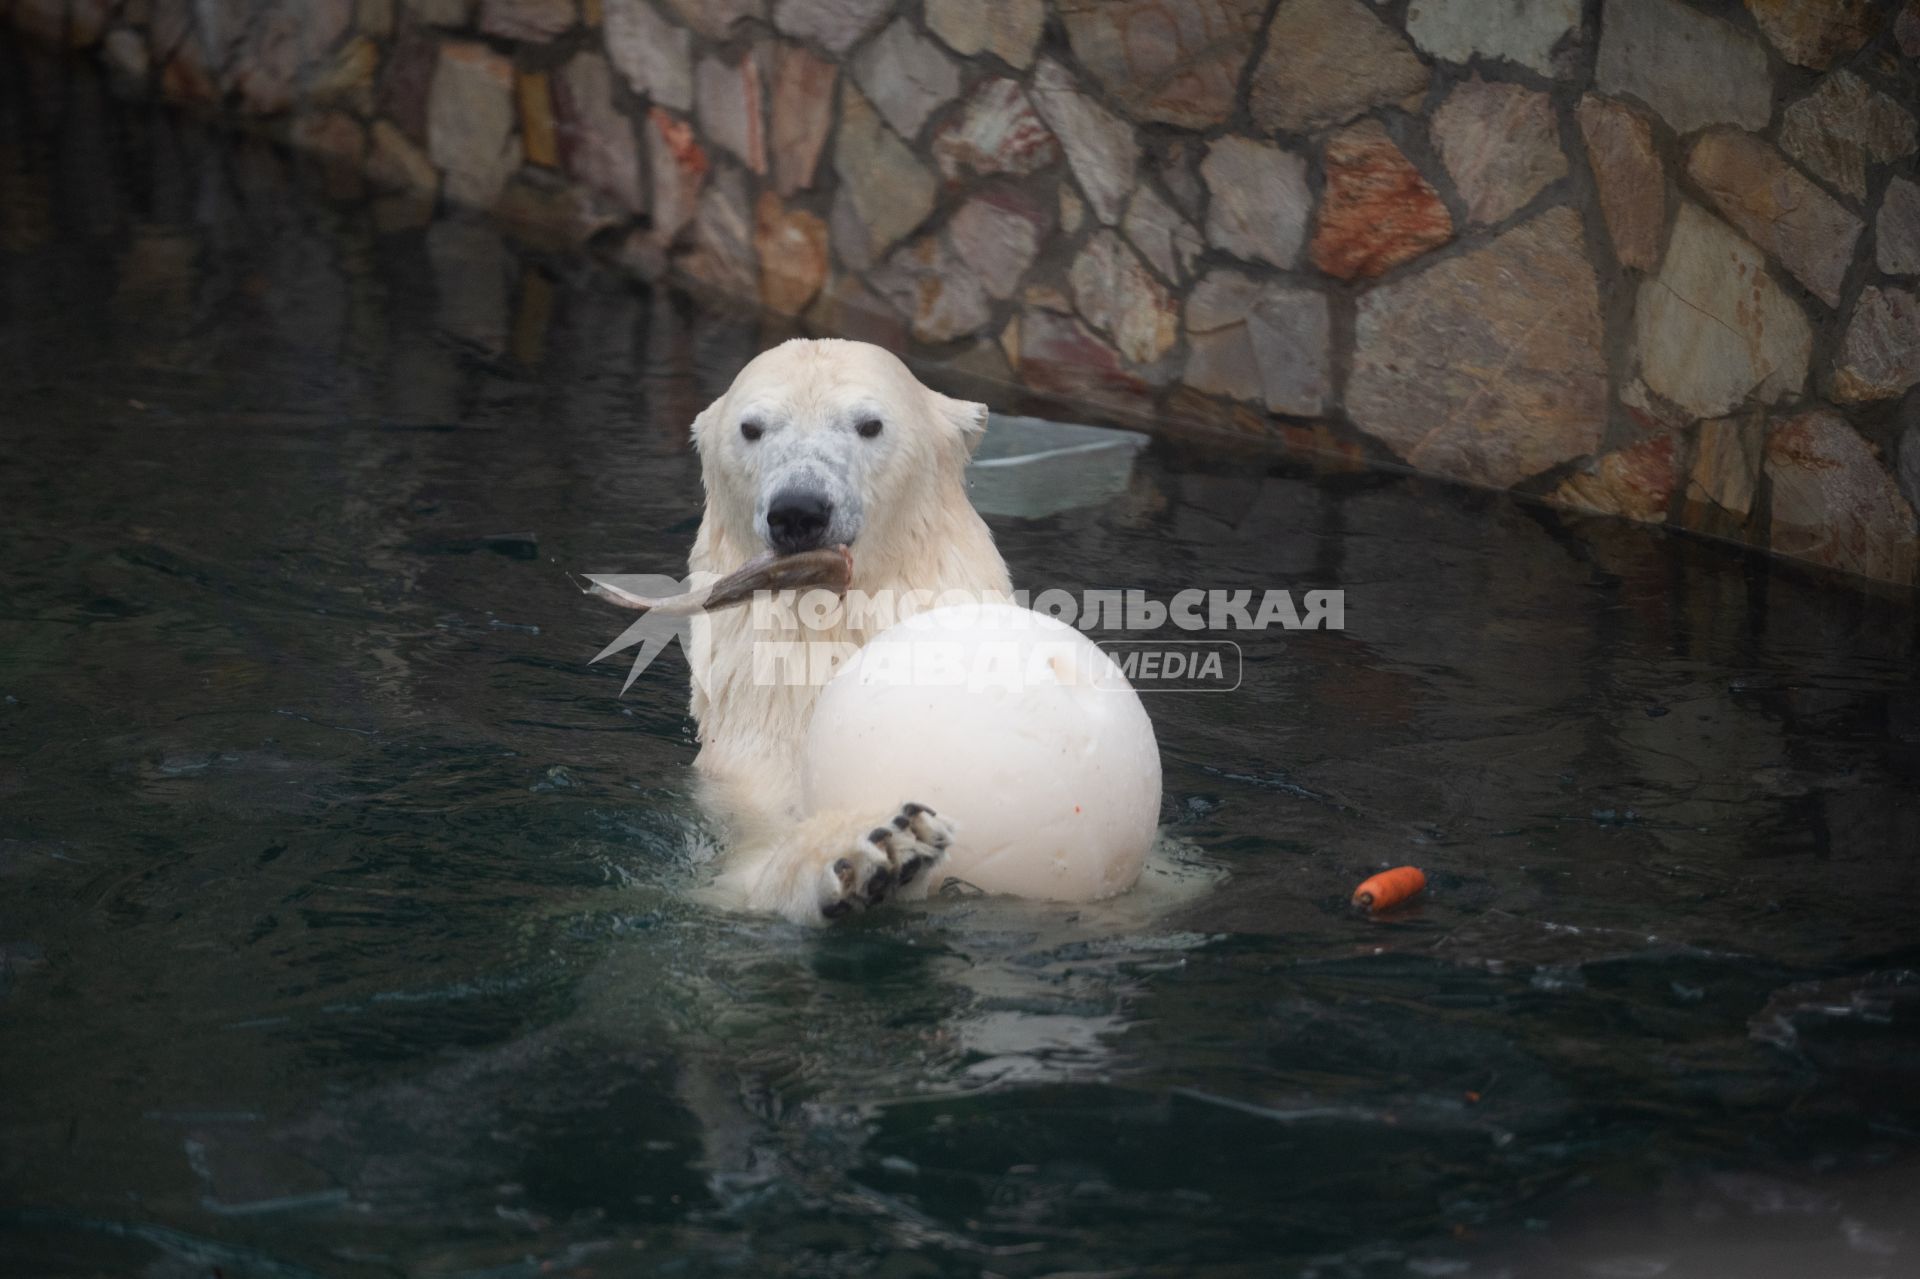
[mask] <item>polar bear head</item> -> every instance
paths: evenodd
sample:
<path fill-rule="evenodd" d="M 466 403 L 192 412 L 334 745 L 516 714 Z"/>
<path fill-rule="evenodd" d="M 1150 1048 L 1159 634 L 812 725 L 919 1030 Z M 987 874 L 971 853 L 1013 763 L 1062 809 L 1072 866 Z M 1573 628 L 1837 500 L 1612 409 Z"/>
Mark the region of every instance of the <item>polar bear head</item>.
<path fill-rule="evenodd" d="M 951 398 L 923 386 L 897 357 L 875 345 L 845 340 L 794 339 L 768 350 L 744 367 L 725 394 L 696 418 L 692 433 L 701 458 L 710 533 L 746 554 L 765 548 L 785 554 L 838 544 L 897 545 L 944 504 L 966 503 L 963 474 L 969 455 L 986 422 L 985 406 Z"/>

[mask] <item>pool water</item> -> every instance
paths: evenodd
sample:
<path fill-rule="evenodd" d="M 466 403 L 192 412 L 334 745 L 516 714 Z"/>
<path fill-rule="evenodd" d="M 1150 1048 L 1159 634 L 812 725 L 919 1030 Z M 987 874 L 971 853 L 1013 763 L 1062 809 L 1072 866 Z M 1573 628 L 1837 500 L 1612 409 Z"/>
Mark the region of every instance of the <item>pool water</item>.
<path fill-rule="evenodd" d="M 1105 498 L 1035 517 L 989 520 L 1022 586 L 1346 590 L 1345 631 L 1247 634 L 1238 691 L 1149 696 L 1165 762 L 1166 888 L 1084 909 L 970 898 L 888 910 L 824 931 L 716 912 L 690 897 L 711 849 L 690 794 L 684 659 L 670 651 L 622 697 L 620 663 L 587 663 L 626 620 L 573 589 L 566 571 L 678 572 L 700 509 L 687 423 L 776 332 L 568 261 L 527 255 L 479 224 L 410 225 L 406 209 L 330 199 L 271 149 L 114 104 L 95 83 L 10 57 L 0 72 L 0 1231 L 8 1273 L 62 1275 L 1899 1275 L 1920 1269 L 1920 630 L 1909 607 L 1724 548 L 1392 476 L 1328 473 L 1239 448 L 1157 442 Z M 1423 900 L 1376 920 L 1345 907 L 1362 876 L 1409 861 L 1431 876 Z"/>

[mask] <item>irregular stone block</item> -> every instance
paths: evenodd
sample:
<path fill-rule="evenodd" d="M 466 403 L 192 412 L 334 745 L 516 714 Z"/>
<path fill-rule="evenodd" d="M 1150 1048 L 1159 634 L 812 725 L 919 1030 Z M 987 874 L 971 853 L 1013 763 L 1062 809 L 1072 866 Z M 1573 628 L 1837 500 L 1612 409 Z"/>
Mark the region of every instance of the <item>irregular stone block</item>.
<path fill-rule="evenodd" d="M 1305 132 L 1327 125 L 1343 123 L 1373 107 L 1406 100 L 1425 91 L 1430 73 L 1404 38 L 1357 0 L 1282 0 L 1269 28 L 1266 47 L 1251 84 L 1250 107 L 1254 121 L 1266 130 Z"/>
<path fill-rule="evenodd" d="M 868 229 L 847 188 L 843 186 L 835 193 L 828 220 L 831 246 L 839 266 L 858 272 L 864 272 L 875 265 L 876 254 Z"/>
<path fill-rule="evenodd" d="M 1557 141 L 1557 124 L 1548 96 L 1511 83 L 1482 81 L 1477 77 L 1457 85 L 1434 115 L 1430 128 L 1446 168 L 1467 205 L 1470 222 L 1496 223 L 1524 206 L 1544 187 L 1567 173 L 1567 163 Z"/>
<path fill-rule="evenodd" d="M 1681 521 L 1685 527 L 1705 534 L 1745 541 L 1751 540 L 1750 527 L 1761 471 L 1765 432 L 1763 415 L 1756 413 L 1747 418 L 1709 419 L 1698 424 L 1693 464 L 1688 477 Z"/>
<path fill-rule="evenodd" d="M 1069 182 L 1062 181 L 1058 189 L 1059 221 L 1062 231 L 1069 236 L 1077 234 L 1084 222 L 1085 214 L 1085 206 Z"/>
<path fill-rule="evenodd" d="M 933 42 L 918 34 L 905 18 L 894 21 L 856 56 L 851 67 L 854 78 L 888 124 L 905 139 L 913 139 L 930 114 L 959 94 L 960 80 L 957 64 Z"/>
<path fill-rule="evenodd" d="M 1821 410 L 1800 415 L 1776 426 L 1766 438 L 1765 464 L 1771 492 L 1771 546 L 1775 552 L 1877 580 L 1911 585 L 1920 553 L 1913 512 L 1871 445 L 1857 434 L 1838 413 Z"/>
<path fill-rule="evenodd" d="M 898 350 L 907 340 L 906 325 L 891 306 L 870 291 L 853 275 L 839 271 L 830 275 L 819 296 L 806 314 L 806 321 L 815 331 L 828 332 Z"/>
<path fill-rule="evenodd" d="M 1182 381 L 1193 390 L 1261 404 L 1271 411 L 1308 417 L 1323 412 L 1331 391 L 1329 310 L 1325 297 L 1313 291 L 1273 282 L 1263 284 L 1240 272 L 1223 268 L 1210 271 L 1191 292 L 1185 309 L 1190 352 Z"/>
<path fill-rule="evenodd" d="M 364 37 L 355 37 L 339 48 L 307 82 L 304 93 L 309 102 L 340 105 L 362 115 L 373 114 L 374 78 L 378 68 L 379 51 L 374 42 Z"/>
<path fill-rule="evenodd" d="M 891 8 L 894 0 L 775 0 L 772 18 L 776 28 L 788 36 L 815 40 L 836 55 L 843 55 L 866 34 L 877 26 Z"/>
<path fill-rule="evenodd" d="M 607 196 L 628 211 L 637 212 L 645 208 L 639 169 L 639 150 L 630 121 L 613 102 L 613 76 L 606 59 L 596 53 L 582 53 L 565 65 L 554 82 L 560 156 L 564 169 L 590 189 Z"/>
<path fill-rule="evenodd" d="M 1824 79 L 1815 91 L 1786 109 L 1780 135 L 1781 147 L 1820 177 L 1859 200 L 1866 196 L 1866 168 L 1906 157 L 1916 150 L 1916 125 L 1913 116 L 1891 97 L 1875 90 L 1849 71 L 1839 71 Z"/>
<path fill-rule="evenodd" d="M 1876 223 L 1876 265 L 1885 273 L 1907 275 L 1920 274 L 1920 183 L 1897 177 L 1889 183 Z"/>
<path fill-rule="evenodd" d="M 481 44 L 451 41 L 442 47 L 432 82 L 427 108 L 428 151 L 435 164 L 445 172 L 447 197 L 461 203 L 481 207 L 490 206 L 521 161 L 521 150 L 513 132 L 516 114 L 512 98 L 514 73 L 512 63 Z"/>
<path fill-rule="evenodd" d="M 1228 136 L 1213 141 L 1201 166 L 1202 177 L 1211 195 L 1207 224 L 1208 243 L 1244 259 L 1265 261 L 1285 269 L 1294 265 L 1305 237 L 1312 201 L 1306 178 L 1307 164 L 1303 156 L 1247 138 Z"/>
<path fill-rule="evenodd" d="M 1700 417 L 1721 415 L 1751 396 L 1762 403 L 1797 395 L 1805 383 L 1813 336 L 1805 316 L 1766 273 L 1764 255 L 1726 225 L 1691 203 L 1682 203 L 1659 274 L 1641 284 L 1634 323 L 1640 368 L 1650 388 Z"/>
<path fill-rule="evenodd" d="M 480 12 L 481 31 L 507 39 L 538 43 L 550 41 L 573 25 L 577 17 L 576 0 L 483 0 Z"/>
<path fill-rule="evenodd" d="M 1076 257 L 1069 276 L 1077 311 L 1097 329 L 1110 335 L 1123 356 L 1134 364 L 1150 364 L 1170 350 L 1177 336 L 1177 309 L 1171 296 L 1113 230 L 1103 230 L 1094 235 Z"/>
<path fill-rule="evenodd" d="M 1744 0 L 1765 36 L 1790 62 L 1823 71 L 1837 58 L 1856 51 L 1879 30 L 1880 21 L 1871 0 Z"/>
<path fill-rule="evenodd" d="M 700 195 L 692 230 L 692 249 L 678 261 L 682 270 L 712 289 L 729 296 L 751 299 L 758 296 L 758 267 L 754 244 L 754 228 L 747 209 L 745 177 L 737 168 L 720 169 Z"/>
<path fill-rule="evenodd" d="M 961 259 L 975 271 L 988 294 L 995 299 L 1008 299 L 1018 290 L 1020 282 L 1037 255 L 1048 228 L 1047 210 L 1018 189 L 994 187 L 982 191 L 957 209 L 947 227 L 948 240 Z"/>
<path fill-rule="evenodd" d="M 1630 94 L 1649 104 L 1676 132 L 1684 134 L 1712 124 L 1731 123 L 1755 131 L 1765 128 L 1772 114 L 1772 85 L 1765 52 L 1759 43 L 1722 20 L 1708 16 L 1676 0 L 1610 0 L 1604 8 L 1596 74 L 1598 89 L 1611 95 Z"/>
<path fill-rule="evenodd" d="M 1311 250 L 1311 260 L 1320 271 L 1342 279 L 1371 278 L 1449 241 L 1454 236 L 1451 216 L 1435 191 L 1395 144 L 1378 121 L 1364 121 L 1336 135 L 1328 144 L 1325 157 L 1326 182 Z"/>
<path fill-rule="evenodd" d="M 1069 73 L 1051 59 L 1041 59 L 1033 79 L 1032 98 L 1036 109 L 1063 145 L 1071 169 L 1090 202 L 1096 217 L 1106 226 L 1118 222 L 1132 188 L 1138 148 L 1132 127 L 1078 91 Z"/>
<path fill-rule="evenodd" d="M 773 63 L 771 103 L 772 165 L 775 189 L 784 197 L 811 186 L 832 120 L 832 100 L 838 72 L 833 63 L 817 58 L 800 45 L 782 44 Z"/>
<path fill-rule="evenodd" d="M 1663 430 L 1669 433 L 1682 433 L 1696 420 L 1693 414 L 1652 391 L 1638 375 L 1630 375 L 1620 389 L 1620 403 L 1634 421 L 1645 430 Z"/>
<path fill-rule="evenodd" d="M 784 315 L 799 315 L 818 294 L 828 275 L 828 225 L 804 209 L 781 208 L 780 197 L 769 190 L 761 193 L 755 209 L 753 244 L 760 260 L 760 304 Z"/>
<path fill-rule="evenodd" d="M 601 231 L 624 220 L 625 215 L 613 213 L 613 206 L 591 193 L 583 186 L 533 179 L 523 172 L 510 181 L 491 211 L 492 217 L 513 227 L 515 239 L 541 252 L 572 252 Z"/>
<path fill-rule="evenodd" d="M 1034 172 L 1055 162 L 1062 153 L 1057 139 L 1043 122 L 1017 81 L 994 77 L 984 81 L 972 92 L 960 113 L 937 130 L 932 141 L 932 155 L 943 176 L 952 181 L 969 171 L 981 174 Z"/>
<path fill-rule="evenodd" d="M 296 6 L 299 13 L 296 46 L 299 56 L 296 66 L 311 63 L 339 44 L 352 28 L 354 16 L 354 0 L 307 0 Z"/>
<path fill-rule="evenodd" d="M 869 258 L 876 260 L 922 222 L 932 212 L 938 181 L 914 156 L 907 146 L 887 128 L 871 105 L 850 85 L 843 85 L 841 119 L 835 146 L 834 166 L 843 184 L 844 202 L 858 220 Z"/>
<path fill-rule="evenodd" d="M 256 115 L 277 115 L 288 111 L 293 103 L 295 88 L 293 59 L 287 54 L 284 45 L 277 51 L 242 52 L 233 57 L 220 79 L 220 92 L 230 106 L 244 113 Z"/>
<path fill-rule="evenodd" d="M 1558 504 L 1588 513 L 1621 517 L 1644 523 L 1664 523 L 1677 482 L 1675 438 L 1662 433 L 1638 444 L 1597 458 L 1584 470 L 1571 475 L 1556 488 L 1552 500 Z"/>
<path fill-rule="evenodd" d="M 248 26 L 223 33 L 210 22 L 210 10 L 200 10 L 201 37 L 226 60 L 229 90 L 238 97 L 242 110 L 258 114 L 276 114 L 288 110 L 294 102 L 300 72 L 343 38 L 352 23 L 352 0 L 264 0 L 251 14 Z M 228 14 L 237 23 L 241 14 Z"/>
<path fill-rule="evenodd" d="M 559 153 L 550 82 L 546 73 L 524 72 L 517 77 L 517 95 L 523 149 L 527 162 L 548 168 L 556 168 L 559 164 Z"/>
<path fill-rule="evenodd" d="M 682 21 L 699 33 L 717 41 L 727 39 L 735 25 L 747 19 L 764 17 L 764 0 L 666 0 L 667 4 Z"/>
<path fill-rule="evenodd" d="M 387 58 L 376 95 L 378 112 L 390 119 L 410 138 L 423 143 L 427 136 L 427 102 L 438 59 L 438 41 L 417 31 L 407 30 L 399 36 Z"/>
<path fill-rule="evenodd" d="M 1141 184 L 1128 205 L 1123 224 L 1127 237 L 1153 267 L 1168 281 L 1178 283 L 1190 273 L 1195 259 L 1205 250 L 1205 244 L 1198 230 L 1182 216 L 1149 185 Z"/>
<path fill-rule="evenodd" d="M 1787 162 L 1769 145 L 1753 135 L 1725 128 L 1707 131 L 1698 138 L 1689 156 L 1688 171 L 1726 219 L 1771 254 L 1829 306 L 1838 306 L 1842 282 L 1864 224 Z"/>
<path fill-rule="evenodd" d="M 1652 271 L 1658 262 L 1666 209 L 1664 170 L 1653 142 L 1651 123 L 1643 114 L 1626 104 L 1588 94 L 1580 102 L 1576 115 L 1595 178 L 1602 214 L 1620 264 L 1642 271 Z"/>
<path fill-rule="evenodd" d="M 1414 0 L 1407 12 L 1407 32 L 1421 49 L 1436 58 L 1463 64 L 1475 57 L 1505 58 L 1549 77 L 1556 73 L 1552 55 L 1557 44 L 1574 32 L 1580 20 L 1581 0 Z"/>
<path fill-rule="evenodd" d="M 924 11 L 928 28 L 958 53 L 969 56 L 986 52 L 1021 70 L 1030 65 L 1047 14 L 1042 0 L 999 0 L 991 5 L 974 0 L 926 0 Z"/>
<path fill-rule="evenodd" d="M 1151 161 L 1153 170 L 1164 185 L 1167 192 L 1186 217 L 1197 222 L 1203 218 L 1204 188 L 1198 174 L 1198 164 L 1205 146 L 1198 139 L 1158 138 Z"/>
<path fill-rule="evenodd" d="M 653 104 L 688 112 L 694 105 L 692 34 L 661 16 L 647 0 L 604 0 L 603 32 L 608 56 L 635 94 L 651 99 Z"/>
<path fill-rule="evenodd" d="M 654 232 L 664 248 L 692 219 L 711 164 L 690 125 L 655 106 L 648 111 L 648 163 L 652 193 L 651 212 Z"/>
<path fill-rule="evenodd" d="M 1833 395 L 1844 403 L 1894 398 L 1920 381 L 1920 293 L 1870 286 L 1863 290 L 1844 333 L 1835 360 Z"/>
<path fill-rule="evenodd" d="M 1046 283 L 1029 284 L 1022 293 L 1022 302 L 1028 308 L 1040 308 L 1064 315 L 1074 314 L 1074 307 L 1065 290 Z"/>
<path fill-rule="evenodd" d="M 1126 408 L 1138 407 L 1147 393 L 1147 385 L 1125 365 L 1118 353 L 1077 319 L 1044 309 L 1027 307 L 1018 318 L 1015 365 L 1026 385 L 1040 392 Z"/>
<path fill-rule="evenodd" d="M 945 368 L 963 377 L 1002 387 L 1017 384 L 1010 365 L 999 343 L 991 338 L 981 338 L 943 362 Z"/>
<path fill-rule="evenodd" d="M 982 330 L 991 318 L 991 307 L 975 273 L 936 238 L 928 235 L 896 251 L 881 268 L 871 273 L 869 283 L 910 320 L 912 334 L 921 342 L 942 343 Z"/>
<path fill-rule="evenodd" d="M 1417 468 L 1476 483 L 1504 487 L 1595 450 L 1607 417 L 1607 378 L 1597 284 L 1575 212 L 1555 208 L 1504 233 L 1484 247 L 1436 264 L 1421 273 L 1376 288 L 1358 301 L 1354 362 L 1347 393 L 1347 408 L 1355 424 Z"/>
<path fill-rule="evenodd" d="M 1232 112 L 1240 75 L 1250 56 L 1266 6 L 1264 0 L 1059 0 L 1058 7 L 1076 58 L 1127 114 L 1135 118 L 1198 129 L 1224 123 Z"/>
<path fill-rule="evenodd" d="M 765 174 L 767 165 L 763 124 L 761 83 L 757 61 L 750 53 L 733 66 L 713 55 L 700 60 L 695 75 L 696 116 L 704 135 L 710 142 L 734 154 L 755 174 Z"/>
<path fill-rule="evenodd" d="M 367 167 L 369 179 L 377 186 L 390 190 L 431 194 L 437 190 L 439 174 L 426 154 L 413 144 L 398 127 L 386 120 L 376 120 L 372 126 Z"/>

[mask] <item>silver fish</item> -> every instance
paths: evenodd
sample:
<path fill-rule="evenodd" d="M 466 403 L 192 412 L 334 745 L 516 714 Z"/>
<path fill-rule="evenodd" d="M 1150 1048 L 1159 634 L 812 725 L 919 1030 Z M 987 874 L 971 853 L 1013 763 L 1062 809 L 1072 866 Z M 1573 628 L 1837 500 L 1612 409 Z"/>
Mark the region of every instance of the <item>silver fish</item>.
<path fill-rule="evenodd" d="M 736 606 L 750 601 L 757 592 L 826 588 L 843 597 L 849 587 L 852 574 L 851 552 L 844 545 L 786 555 L 764 553 L 704 588 L 675 596 L 654 598 L 638 595 L 592 575 L 585 575 L 583 592 L 635 611 L 645 611 L 657 616 L 684 616 Z"/>

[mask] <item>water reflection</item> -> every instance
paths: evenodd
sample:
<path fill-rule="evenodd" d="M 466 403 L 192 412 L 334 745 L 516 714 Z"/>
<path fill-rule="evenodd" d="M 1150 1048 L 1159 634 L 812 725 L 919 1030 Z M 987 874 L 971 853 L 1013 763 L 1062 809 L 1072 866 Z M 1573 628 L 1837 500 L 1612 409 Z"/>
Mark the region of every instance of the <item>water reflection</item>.
<path fill-rule="evenodd" d="M 8 552 L 0 564 L 0 1230 L 33 1272 L 418 1273 L 704 1273 L 1535 1273 L 1547 1258 L 1705 1274 L 1753 1234 L 1821 1273 L 1908 1261 L 1914 1151 L 1920 708 L 1913 615 L 1717 549 L 1610 524 L 1569 525 L 1498 498 L 1160 444 L 1111 502 L 994 524 L 1021 584 L 1149 590 L 1345 587 L 1348 631 L 1250 638 L 1242 694 L 1154 701 L 1167 767 L 1167 891 L 1075 912 L 988 900 L 942 901 L 823 934 L 704 910 L 686 892 L 712 853 L 686 789 L 691 747 L 677 659 L 618 698 L 620 672 L 585 665 L 616 625 L 561 570 L 662 570 L 681 562 L 699 506 L 685 424 L 772 334 L 521 248 L 489 228 L 326 202 L 271 148 L 116 109 L 93 82 L 9 67 L 0 126 L 0 490 Z M 1342 903 L 1363 872 L 1407 860 L 1430 870 L 1429 898 L 1387 921 L 1354 920 Z"/>

